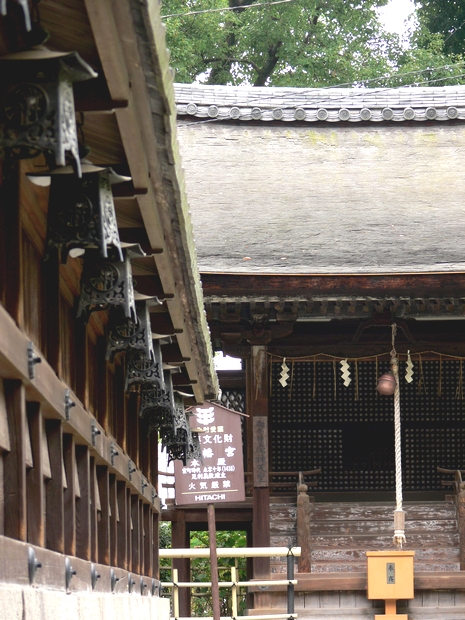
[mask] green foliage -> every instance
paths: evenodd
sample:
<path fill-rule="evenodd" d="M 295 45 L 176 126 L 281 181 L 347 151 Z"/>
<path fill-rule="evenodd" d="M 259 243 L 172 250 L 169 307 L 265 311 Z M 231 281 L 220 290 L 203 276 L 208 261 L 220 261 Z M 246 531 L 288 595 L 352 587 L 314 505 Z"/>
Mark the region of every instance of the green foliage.
<path fill-rule="evenodd" d="M 193 617 L 213 616 L 211 589 L 199 587 L 192 591 L 191 613 Z M 219 558 L 219 581 L 229 581 L 231 577 L 231 567 L 237 566 L 238 570 L 239 580 L 246 581 L 246 560 L 242 558 L 238 559 L 228 558 Z M 224 547 L 233 548 L 246 546 L 246 533 L 241 531 L 217 531 L 216 538 L 218 548 Z M 198 558 L 191 561 L 191 569 L 192 581 L 211 581 L 210 560 Z M 232 616 L 231 588 L 220 588 L 220 616 Z M 191 533 L 191 548 L 209 548 L 209 536 L 207 531 L 197 531 Z M 239 614 L 245 611 L 245 594 L 241 593 L 238 603 Z"/>
<path fill-rule="evenodd" d="M 442 50 L 447 54 L 463 54 L 465 45 L 465 0 L 414 0 L 417 7 L 417 13 L 421 24 L 432 33 L 441 35 L 442 45 Z"/>
<path fill-rule="evenodd" d="M 405 46 L 397 35 L 383 31 L 377 16 L 376 9 L 387 4 L 388 0 L 296 0 L 287 4 L 263 6 L 252 6 L 267 0 L 164 0 L 162 14 L 169 14 L 230 7 L 234 10 L 166 18 L 167 30 L 167 43 L 172 55 L 172 64 L 176 72 L 176 81 L 187 83 L 198 81 L 210 84 L 238 84 L 304 87 L 323 87 L 337 85 L 397 86 L 417 83 L 434 85 L 460 83 L 462 68 L 455 65 L 462 60 L 462 47 L 449 43 L 465 34 L 465 1 L 423 0 L 420 24 L 413 22 L 409 46 Z M 458 32 L 450 39 L 441 31 L 432 29 L 433 6 L 445 5 L 453 13 L 451 6 L 459 5 L 464 12 L 460 28 L 457 19 L 451 22 Z M 434 69 L 445 65 L 449 68 Z"/>

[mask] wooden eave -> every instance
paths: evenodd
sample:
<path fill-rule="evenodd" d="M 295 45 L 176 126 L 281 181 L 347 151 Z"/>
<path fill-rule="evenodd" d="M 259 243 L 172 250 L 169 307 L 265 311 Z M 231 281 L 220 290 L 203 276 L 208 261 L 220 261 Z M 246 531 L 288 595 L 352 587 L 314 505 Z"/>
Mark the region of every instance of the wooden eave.
<path fill-rule="evenodd" d="M 76 107 L 84 112 L 84 135 L 92 151 L 90 157 L 95 163 L 111 165 L 119 171 L 132 176 L 132 183 L 121 185 L 116 191 L 115 204 L 122 241 L 139 243 L 150 256 L 151 268 L 145 260 L 140 274 L 141 292 L 158 295 L 164 298 L 178 351 L 175 357 L 182 360 L 197 403 L 217 396 L 218 384 L 213 365 L 209 333 L 204 311 L 201 283 L 197 268 L 195 250 L 176 138 L 176 117 L 172 79 L 158 4 L 145 0 L 114 3 L 109 0 L 66 0 L 59 2 L 48 0 L 40 6 L 43 27 L 50 32 L 49 46 L 58 49 L 75 50 L 99 72 L 99 78 L 76 89 Z M 157 327 L 153 330 L 159 333 L 166 322 Z"/>

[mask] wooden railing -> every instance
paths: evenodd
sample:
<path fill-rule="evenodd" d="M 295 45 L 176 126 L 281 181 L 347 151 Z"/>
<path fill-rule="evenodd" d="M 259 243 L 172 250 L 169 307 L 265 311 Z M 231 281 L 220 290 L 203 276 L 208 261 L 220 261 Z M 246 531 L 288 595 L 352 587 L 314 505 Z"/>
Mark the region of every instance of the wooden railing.
<path fill-rule="evenodd" d="M 307 477 L 321 473 L 321 469 L 313 469 L 315 470 L 299 471 L 289 471 L 269 472 L 269 485 L 270 491 L 279 494 L 286 493 L 286 489 L 296 489 L 299 485 L 304 484 L 308 487 L 315 487 L 319 483 L 316 481 L 306 481 Z M 246 481 L 245 485 L 246 489 L 251 489 L 254 483 L 246 480 L 253 476 L 253 472 L 245 472 L 244 474 Z M 295 477 L 296 481 L 279 480 L 279 478 L 288 478 L 290 477 Z"/>
<path fill-rule="evenodd" d="M 462 476 L 465 475 L 465 470 L 455 470 L 438 467 L 437 472 L 447 474 L 455 476 L 453 480 L 443 480 L 441 485 L 446 486 L 453 487 L 455 497 L 459 534 L 460 556 L 460 571 L 465 570 L 465 485 Z"/>

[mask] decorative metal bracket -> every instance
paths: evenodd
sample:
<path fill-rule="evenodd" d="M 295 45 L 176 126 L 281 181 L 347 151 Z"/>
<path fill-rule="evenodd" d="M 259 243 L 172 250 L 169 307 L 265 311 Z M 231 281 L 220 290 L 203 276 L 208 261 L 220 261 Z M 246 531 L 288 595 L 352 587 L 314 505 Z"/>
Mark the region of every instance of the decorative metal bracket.
<path fill-rule="evenodd" d="M 131 459 L 128 462 L 128 476 L 130 481 L 132 481 L 132 474 L 136 472 L 137 469 Z"/>
<path fill-rule="evenodd" d="M 141 595 L 144 595 L 145 590 L 147 587 L 147 585 L 144 580 L 143 577 L 140 577 L 140 591 Z"/>
<path fill-rule="evenodd" d="M 77 405 L 76 404 L 71 398 L 70 395 L 70 391 L 68 388 L 65 392 L 64 403 L 65 411 L 65 415 L 66 421 L 70 421 L 70 410 Z"/>
<path fill-rule="evenodd" d="M 66 591 L 68 591 L 70 586 L 73 575 L 76 575 L 76 571 L 73 568 L 69 557 L 65 557 L 65 581 Z"/>
<path fill-rule="evenodd" d="M 114 568 L 111 568 L 110 573 L 110 582 L 111 592 L 114 593 L 116 588 L 116 585 L 120 579 L 118 576 L 117 578 Z"/>
<path fill-rule="evenodd" d="M 31 380 L 35 378 L 35 365 L 42 362 L 41 357 L 36 354 L 33 343 L 29 341 L 28 346 L 28 371 L 29 379 Z"/>
<path fill-rule="evenodd" d="M 157 592 L 160 592 L 161 594 L 161 586 L 160 582 L 155 579 L 152 578 L 151 583 L 151 591 L 152 597 L 157 596 Z"/>
<path fill-rule="evenodd" d="M 148 485 L 148 484 L 147 480 L 143 477 L 141 477 L 141 489 L 142 495 L 145 495 L 145 489 Z"/>
<path fill-rule="evenodd" d="M 97 583 L 97 581 L 101 576 L 97 571 L 96 567 L 94 563 L 91 563 L 91 582 L 92 590 L 95 590 Z"/>
<path fill-rule="evenodd" d="M 32 547 L 28 547 L 28 569 L 29 581 L 30 585 L 33 585 L 37 569 L 42 567 L 42 565 L 36 558 L 35 552 Z"/>
<path fill-rule="evenodd" d="M 155 489 L 152 486 L 152 504 L 156 503 L 155 502 L 155 500 L 158 496 L 158 495 Z"/>
<path fill-rule="evenodd" d="M 111 442 L 110 447 L 110 456 L 111 466 L 114 466 L 116 456 L 119 456 L 119 453 L 115 446 L 114 442 Z"/>
<path fill-rule="evenodd" d="M 93 419 L 91 422 L 92 447 L 93 446 L 94 448 L 96 445 L 96 437 L 101 434 L 101 432 L 97 427 L 96 423 Z"/>
<path fill-rule="evenodd" d="M 132 573 L 128 573 L 127 580 L 128 578 L 128 592 L 131 593 L 132 593 L 135 582 L 133 578 L 132 577 Z"/>

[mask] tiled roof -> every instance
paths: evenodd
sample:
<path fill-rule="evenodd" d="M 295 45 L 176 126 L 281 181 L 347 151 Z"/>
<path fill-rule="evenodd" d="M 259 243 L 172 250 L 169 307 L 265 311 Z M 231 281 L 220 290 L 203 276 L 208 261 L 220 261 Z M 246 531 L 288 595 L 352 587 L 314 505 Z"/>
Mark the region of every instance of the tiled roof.
<path fill-rule="evenodd" d="M 300 88 L 212 86 L 176 84 L 175 89 L 178 115 L 204 119 L 256 121 L 349 122 L 371 121 L 375 122 L 424 121 L 446 121 L 456 119 L 465 119 L 465 86 L 378 88 L 371 89 L 359 88 L 328 88 L 324 89 Z"/>

